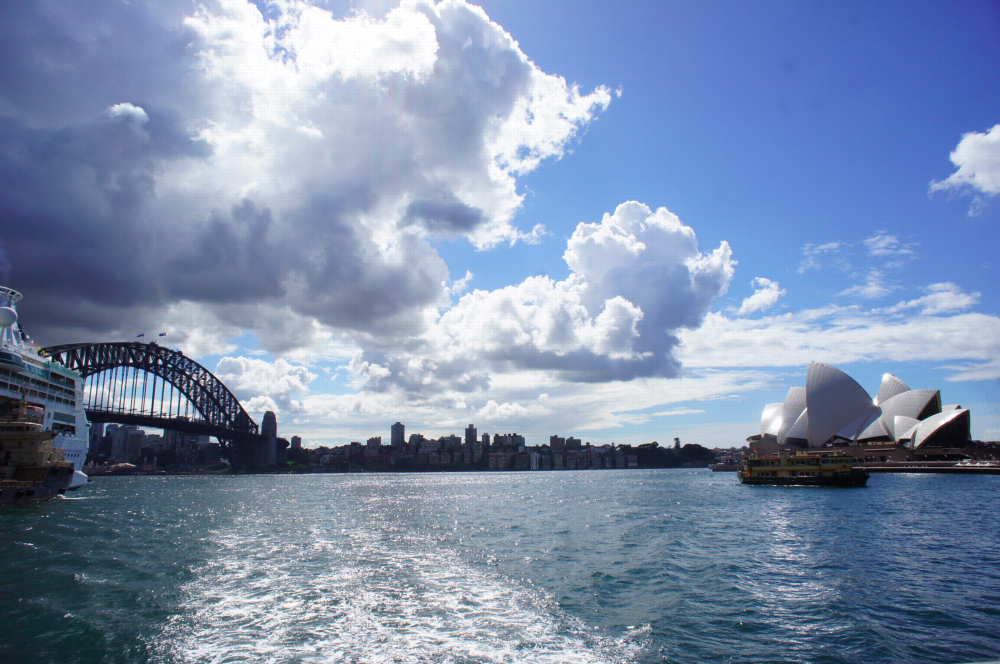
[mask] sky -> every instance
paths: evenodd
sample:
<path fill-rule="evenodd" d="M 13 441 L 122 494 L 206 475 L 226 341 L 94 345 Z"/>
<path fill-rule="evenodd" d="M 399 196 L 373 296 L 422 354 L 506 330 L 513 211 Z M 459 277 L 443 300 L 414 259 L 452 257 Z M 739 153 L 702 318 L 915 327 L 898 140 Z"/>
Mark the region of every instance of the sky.
<path fill-rule="evenodd" d="M 1000 8 L 995 2 L 519 2 L 244 2 L 239 0 L 76 2 L 53 0 L 0 6 L 0 282 L 23 292 L 19 321 L 39 344 L 165 337 L 224 381 L 257 421 L 273 409 L 282 437 L 299 435 L 310 448 L 388 435 L 393 421 L 432 438 L 476 425 L 481 433 L 519 432 L 536 445 L 556 434 L 602 443 L 682 442 L 730 448 L 758 431 L 762 407 L 804 382 L 809 361 L 829 363 L 849 373 L 873 396 L 887 371 L 913 387 L 941 389 L 943 403 L 971 408 L 973 438 L 1000 441 L 1000 296 L 996 287 L 1000 219 Z"/>

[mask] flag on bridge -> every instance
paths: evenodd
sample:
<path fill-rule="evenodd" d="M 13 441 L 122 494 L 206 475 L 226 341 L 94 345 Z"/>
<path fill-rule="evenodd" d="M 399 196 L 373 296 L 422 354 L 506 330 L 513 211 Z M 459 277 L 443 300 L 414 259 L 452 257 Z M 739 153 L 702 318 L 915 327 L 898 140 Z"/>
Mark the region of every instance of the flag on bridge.
<path fill-rule="evenodd" d="M 140 333 L 142 334 L 137 335 L 137 339 L 138 338 L 144 337 L 144 333 Z"/>

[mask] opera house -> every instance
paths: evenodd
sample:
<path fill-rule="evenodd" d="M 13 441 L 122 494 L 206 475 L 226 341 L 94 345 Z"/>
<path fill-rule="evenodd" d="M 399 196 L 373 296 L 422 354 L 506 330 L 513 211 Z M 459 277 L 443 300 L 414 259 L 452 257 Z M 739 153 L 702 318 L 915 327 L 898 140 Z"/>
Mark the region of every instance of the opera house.
<path fill-rule="evenodd" d="M 759 435 L 748 439 L 759 454 L 770 454 L 781 449 L 804 449 L 843 446 L 844 452 L 866 461 L 903 461 L 915 458 L 956 458 L 964 456 L 961 450 L 974 445 L 970 438 L 970 411 L 958 405 L 941 405 L 940 390 L 926 389 L 912 390 L 900 379 L 888 373 L 884 375 L 877 395 L 874 399 L 851 377 L 832 366 L 811 362 L 808 367 L 805 387 L 791 387 L 783 403 L 768 404 L 763 410 Z"/>

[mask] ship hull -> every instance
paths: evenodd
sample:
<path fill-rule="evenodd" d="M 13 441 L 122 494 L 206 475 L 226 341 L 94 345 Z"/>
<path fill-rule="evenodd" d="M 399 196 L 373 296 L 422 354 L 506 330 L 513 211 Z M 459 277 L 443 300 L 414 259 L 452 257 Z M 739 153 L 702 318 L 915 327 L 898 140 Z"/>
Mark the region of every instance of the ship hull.
<path fill-rule="evenodd" d="M 67 466 L 27 468 L 19 468 L 13 479 L 0 481 L 0 505 L 22 504 L 49 500 L 66 493 L 73 479 L 73 468 L 67 464 Z"/>
<path fill-rule="evenodd" d="M 742 484 L 755 485 L 789 486 L 822 486 L 845 487 L 858 487 L 866 485 L 869 475 L 866 471 L 858 470 L 842 473 L 836 473 L 830 476 L 806 477 L 763 477 L 747 476 L 743 473 L 738 473 L 739 479 Z"/>

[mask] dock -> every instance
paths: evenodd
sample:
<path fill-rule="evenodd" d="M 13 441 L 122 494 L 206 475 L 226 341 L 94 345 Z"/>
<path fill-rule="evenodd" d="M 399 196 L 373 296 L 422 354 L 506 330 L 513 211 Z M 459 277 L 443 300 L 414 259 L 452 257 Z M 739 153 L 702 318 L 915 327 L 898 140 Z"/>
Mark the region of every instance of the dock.
<path fill-rule="evenodd" d="M 1000 464 L 979 465 L 973 464 L 957 464 L 953 462 L 882 462 L 876 463 L 855 464 L 855 468 L 863 469 L 871 473 L 935 473 L 965 475 L 987 474 L 1000 475 Z"/>

